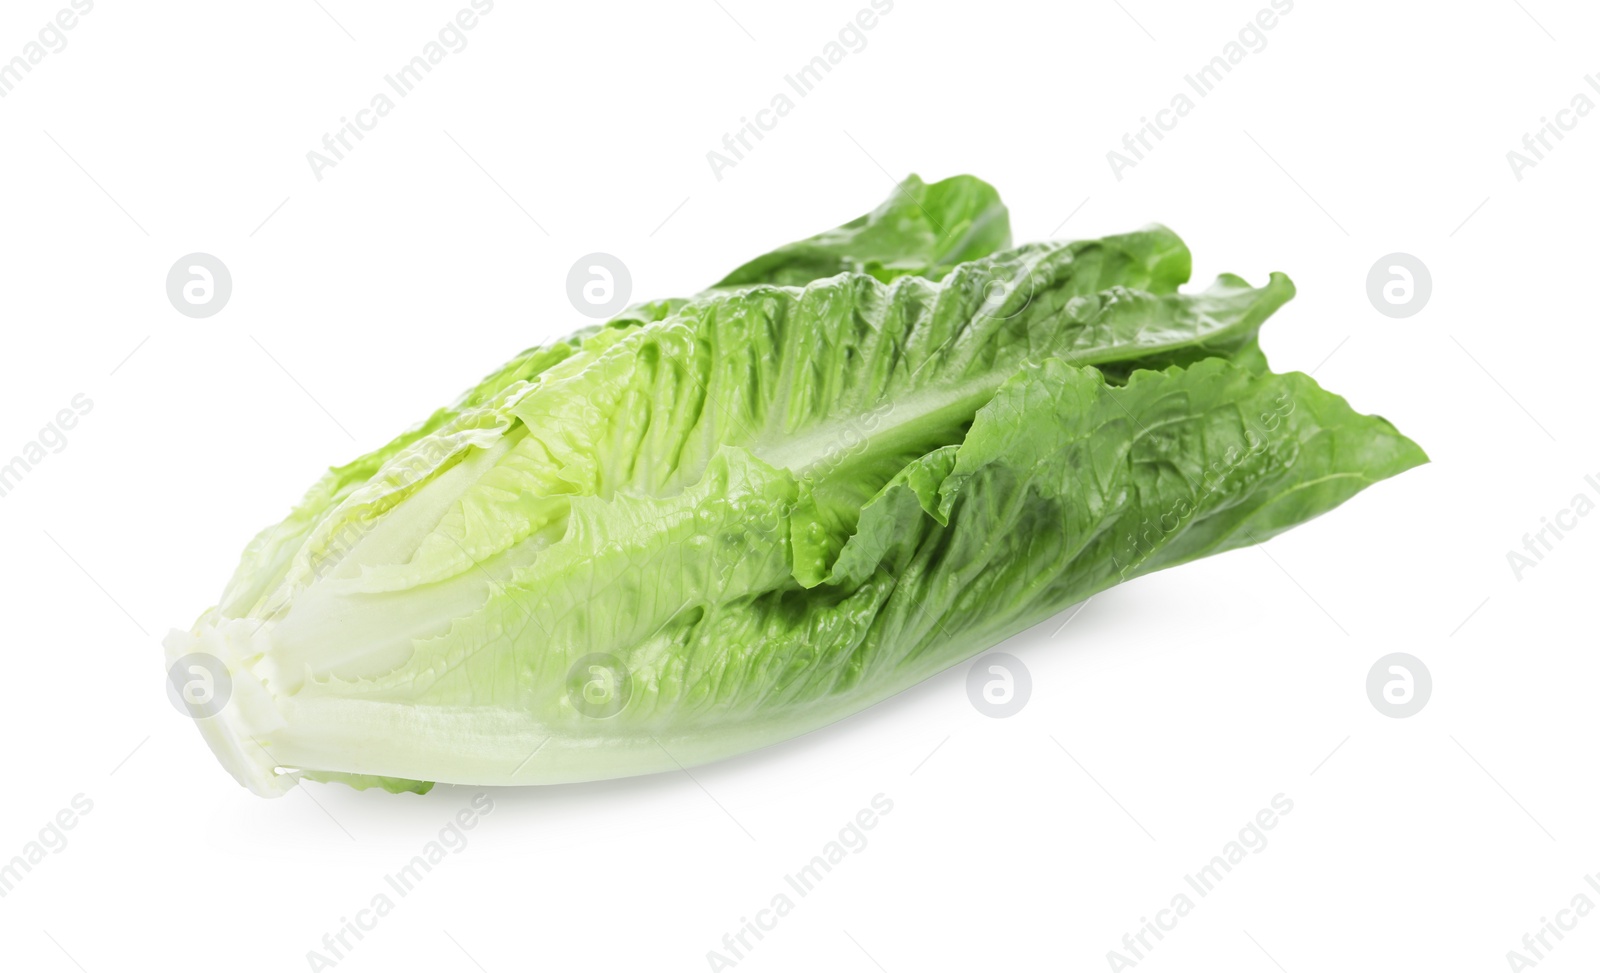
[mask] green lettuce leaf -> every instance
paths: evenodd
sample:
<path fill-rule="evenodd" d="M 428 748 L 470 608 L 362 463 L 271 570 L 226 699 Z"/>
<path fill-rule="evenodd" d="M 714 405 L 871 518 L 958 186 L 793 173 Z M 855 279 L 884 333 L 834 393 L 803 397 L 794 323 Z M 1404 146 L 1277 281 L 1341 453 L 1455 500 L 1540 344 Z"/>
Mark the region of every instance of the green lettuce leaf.
<path fill-rule="evenodd" d="M 885 282 L 910 273 L 936 280 L 957 264 L 989 255 L 1011 245 L 1009 214 L 993 186 L 970 176 L 957 176 L 929 185 L 912 174 L 878 208 L 839 227 L 780 248 L 744 264 L 719 282 L 718 288 L 764 283 L 798 286 L 841 273 L 865 273 Z"/>
<path fill-rule="evenodd" d="M 965 176 L 928 186 L 912 177 L 874 213 L 751 262 L 702 294 L 636 306 L 611 321 L 524 353 L 384 448 L 327 474 L 285 521 L 256 537 L 218 606 L 166 642 L 170 662 L 202 653 L 228 672 L 233 696 L 199 726 L 230 772 L 259 794 L 279 794 L 302 778 L 420 792 L 428 781 L 497 784 L 573 781 L 673 769 L 780 741 L 861 709 L 1113 583 L 1272 536 L 1425 459 L 1384 420 L 1358 414 L 1304 376 L 1271 374 L 1257 344 L 1257 330 L 1295 291 L 1281 274 L 1259 289 L 1228 275 L 1201 293 L 1179 293 L 1191 270 L 1188 249 L 1163 226 L 1101 239 L 1010 247 L 1005 213 L 991 187 Z"/>

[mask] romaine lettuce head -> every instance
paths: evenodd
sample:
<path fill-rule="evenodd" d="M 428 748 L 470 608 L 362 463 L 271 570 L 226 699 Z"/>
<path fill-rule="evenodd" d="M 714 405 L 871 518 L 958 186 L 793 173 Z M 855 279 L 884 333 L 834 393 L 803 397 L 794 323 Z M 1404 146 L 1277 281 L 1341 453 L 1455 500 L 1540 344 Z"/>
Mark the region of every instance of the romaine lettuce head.
<path fill-rule="evenodd" d="M 912 177 L 872 214 L 751 261 L 699 296 L 641 305 L 600 326 L 525 352 L 392 444 L 328 473 L 285 520 L 255 538 L 216 607 L 166 641 L 169 662 L 181 669 L 199 655 L 232 686 L 225 703 L 196 714 L 204 735 L 235 778 L 261 795 L 280 794 L 304 778 L 422 791 L 432 782 L 518 784 L 576 781 L 677 769 L 785 740 L 865 708 L 1120 580 L 1267 538 L 1336 506 L 1369 484 L 1426 461 L 1422 451 L 1382 419 L 1359 414 L 1304 375 L 1270 373 L 1255 338 L 1263 321 L 1294 294 L 1281 274 L 1259 289 L 1228 275 L 1198 293 L 1178 293 L 1191 268 L 1185 245 L 1163 226 L 1105 239 L 1010 246 L 1007 216 L 991 186 L 966 176 L 928 185 Z"/>

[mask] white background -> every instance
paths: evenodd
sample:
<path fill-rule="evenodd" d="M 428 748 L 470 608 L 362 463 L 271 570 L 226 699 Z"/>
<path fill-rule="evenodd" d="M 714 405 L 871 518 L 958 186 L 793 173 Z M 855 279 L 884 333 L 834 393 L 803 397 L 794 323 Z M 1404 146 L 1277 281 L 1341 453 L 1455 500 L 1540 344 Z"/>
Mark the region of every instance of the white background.
<path fill-rule="evenodd" d="M 495 794 L 472 838 L 339 963 L 338 970 L 694 970 L 878 793 L 894 802 L 869 840 L 737 964 L 743 970 L 1108 969 L 1111 951 L 1280 792 L 1294 811 L 1139 964 L 1140 971 L 1504 970 L 1523 936 L 1570 903 L 1600 864 L 1593 771 L 1600 664 L 1592 620 L 1600 515 L 1586 518 L 1518 581 L 1506 553 L 1594 486 L 1597 324 L 1593 290 L 1600 112 L 1518 180 L 1505 155 L 1600 73 L 1600 11 L 1577 2 L 1490 0 L 1465 4 L 1301 1 L 1145 160 L 1116 179 L 1105 157 L 1267 4 L 1143 0 L 972 4 L 904 0 L 745 160 L 716 180 L 705 155 L 835 36 L 867 0 L 769 4 L 748 0 L 496 5 L 475 32 L 320 182 L 305 158 L 467 1 L 99 4 L 0 103 L 0 461 L 15 455 L 79 392 L 94 408 L 0 504 L 5 657 L 0 703 L 7 769 L 0 811 L 0 860 L 18 852 L 78 793 L 94 808 L 0 904 L 4 965 L 14 970 L 296 970 L 473 796 L 470 787 L 396 796 L 314 784 L 271 802 L 236 787 L 163 693 L 159 638 L 211 604 L 249 536 L 284 512 L 324 467 L 378 446 L 520 349 L 579 327 L 563 278 L 579 255 L 606 250 L 628 262 L 637 299 L 693 292 L 751 255 L 865 212 L 902 176 L 975 173 L 1001 188 L 1019 240 L 1098 235 L 1161 220 L 1190 242 L 1200 284 L 1219 272 L 1291 274 L 1301 293 L 1263 333 L 1274 366 L 1301 370 L 1417 439 L 1434 459 L 1278 540 L 1118 587 L 1007 645 L 1032 670 L 1033 698 L 1017 717 L 990 720 L 967 702 L 964 665 L 856 718 L 782 746 L 686 774 Z M 194 250 L 217 254 L 233 271 L 232 302 L 209 320 L 178 316 L 163 293 L 168 267 Z M 1380 715 L 1364 692 L 1368 668 L 1393 650 L 1417 654 L 1433 673 L 1433 699 L 1409 720 Z M 1416 317 L 1382 317 L 1365 295 L 1368 268 L 1394 250 L 1415 254 L 1432 269 L 1433 299 Z M 9 0 L 0 12 L 0 61 L 18 54 L 66 0 Z M 1537 968 L 1588 970 L 1600 959 L 1600 916 L 1589 915 Z"/>

